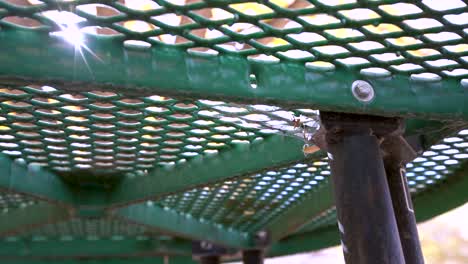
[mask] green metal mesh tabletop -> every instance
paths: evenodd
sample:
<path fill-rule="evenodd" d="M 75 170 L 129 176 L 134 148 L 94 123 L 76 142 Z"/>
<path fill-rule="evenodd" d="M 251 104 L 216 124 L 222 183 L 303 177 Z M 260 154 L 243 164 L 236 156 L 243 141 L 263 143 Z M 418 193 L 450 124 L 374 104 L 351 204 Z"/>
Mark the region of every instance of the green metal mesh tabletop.
<path fill-rule="evenodd" d="M 319 249 L 339 243 L 327 155 L 309 140 L 320 128 L 319 111 L 400 117 L 406 121 L 405 136 L 421 145 L 420 156 L 408 164 L 406 174 L 419 221 L 425 220 L 467 202 L 468 110 L 468 4 L 461 0 L 430 1 L 360 0 L 116 0 L 95 1 L 91 0 L 0 0 L 0 190 L 0 259 L 17 263 L 40 263 L 56 259 L 66 264 L 85 259 L 87 263 L 98 263 L 103 258 L 114 263 L 192 263 L 192 241 L 208 241 L 235 250 L 230 259 L 237 259 L 236 250 L 255 248 L 266 233 L 270 242 L 267 255 L 278 256 Z M 355 91 L 356 81 L 363 81 L 372 88 L 372 94 L 363 96 Z"/>

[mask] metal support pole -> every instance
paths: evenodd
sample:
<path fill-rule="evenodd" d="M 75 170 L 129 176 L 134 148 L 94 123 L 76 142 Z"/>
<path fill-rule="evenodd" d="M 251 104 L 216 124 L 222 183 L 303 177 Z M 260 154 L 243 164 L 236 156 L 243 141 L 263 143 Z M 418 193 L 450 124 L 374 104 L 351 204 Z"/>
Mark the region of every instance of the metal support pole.
<path fill-rule="evenodd" d="M 228 249 L 218 245 L 212 244 L 211 242 L 205 241 L 194 241 L 192 244 L 192 254 L 195 258 L 199 260 L 201 264 L 219 264 L 221 259 L 221 256 L 228 254 L 233 251 L 230 249 Z"/>
<path fill-rule="evenodd" d="M 395 129 L 385 123 L 396 121 L 392 119 L 386 119 L 374 121 L 374 117 L 335 114 L 331 113 L 322 113 L 322 123 L 327 131 L 326 137 L 327 149 L 330 154 L 330 160 L 335 198 L 337 208 L 338 224 L 341 236 L 344 255 L 347 264 L 405 264 L 395 217 L 380 149 L 378 135 L 389 133 Z M 383 126 L 373 128 L 381 122 Z"/>
<path fill-rule="evenodd" d="M 424 264 L 424 259 L 421 248 L 412 201 L 407 182 L 404 168 L 386 163 L 386 171 L 392 200 L 403 252 L 406 263 L 411 264 Z"/>
<path fill-rule="evenodd" d="M 424 264 L 424 259 L 421 248 L 419 238 L 411 195 L 408 186 L 407 180 L 405 176 L 405 165 L 417 157 L 417 152 L 422 152 L 422 148 L 416 144 L 411 145 L 401 136 L 386 137 L 381 145 L 384 155 L 384 161 L 387 178 L 393 206 L 398 228 L 405 261 L 409 264 Z"/>
<path fill-rule="evenodd" d="M 220 261 L 220 256 L 202 256 L 204 257 L 200 257 L 200 263 L 203 264 L 218 264 L 222 263 Z"/>
<path fill-rule="evenodd" d="M 263 264 L 264 262 L 264 254 L 263 250 L 259 249 L 254 249 L 256 250 L 244 250 L 243 253 L 243 264 Z"/>

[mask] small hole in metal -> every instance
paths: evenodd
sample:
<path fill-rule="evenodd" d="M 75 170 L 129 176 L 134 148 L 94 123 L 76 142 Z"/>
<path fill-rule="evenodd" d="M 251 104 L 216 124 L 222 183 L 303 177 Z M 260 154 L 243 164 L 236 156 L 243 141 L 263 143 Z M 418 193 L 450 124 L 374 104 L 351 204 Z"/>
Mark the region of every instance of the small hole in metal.
<path fill-rule="evenodd" d="M 250 74 L 249 78 L 250 82 L 250 84 L 251 88 L 256 89 L 257 87 L 257 79 L 255 75 L 256 74 Z"/>

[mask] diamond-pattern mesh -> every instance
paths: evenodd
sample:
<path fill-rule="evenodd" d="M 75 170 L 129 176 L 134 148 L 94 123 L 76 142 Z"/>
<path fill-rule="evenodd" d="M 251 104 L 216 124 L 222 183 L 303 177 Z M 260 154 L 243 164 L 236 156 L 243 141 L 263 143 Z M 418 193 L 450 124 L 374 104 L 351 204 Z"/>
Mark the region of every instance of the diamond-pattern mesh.
<path fill-rule="evenodd" d="M 100 2 L 96 1 L 47 1 L 25 0 L 1 0 L 0 5 L 0 24 L 7 29 L 12 27 L 47 32 L 54 37 L 64 38 L 76 45 L 85 45 L 86 40 L 114 38 L 127 48 L 146 49 L 161 46 L 175 46 L 189 52 L 215 55 L 236 54 L 254 61 L 296 61 L 314 69 L 329 70 L 339 66 L 355 69 L 363 75 L 384 77 L 396 73 L 410 75 L 413 80 L 437 81 L 443 78 L 454 78 L 466 85 L 468 45 L 466 41 L 468 19 L 467 6 L 462 0 L 438 1 L 433 0 L 417 1 L 376 0 L 359 1 L 355 0 L 338 1 L 322 0 L 275 0 L 258 2 L 246 0 L 223 1 L 179 0 L 125 0 Z"/>
<path fill-rule="evenodd" d="M 328 163 L 323 160 L 313 162 L 296 164 L 290 167 L 267 171 L 237 180 L 227 181 L 212 186 L 199 188 L 180 194 L 169 196 L 157 204 L 169 207 L 197 218 L 208 219 L 223 225 L 228 228 L 236 229 L 247 232 L 255 231 L 287 208 L 296 204 L 308 193 L 313 192 L 327 184 L 327 179 L 330 174 Z"/>
<path fill-rule="evenodd" d="M 259 1 L 239 0 L 123 0 L 113 1 L 73 0 L 69 1 L 35 0 L 0 0 L 0 34 L 29 31 L 69 42 L 81 53 L 87 52 L 99 59 L 107 54 L 95 54 L 87 46 L 103 43 L 118 43 L 125 51 L 138 50 L 150 56 L 152 50 L 163 48 L 207 56 L 234 56 L 246 58 L 250 67 L 260 63 L 294 62 L 313 70 L 330 71 L 339 68 L 346 68 L 366 78 L 391 79 L 397 75 L 407 76 L 415 81 L 453 80 L 468 88 L 468 6 L 463 0 L 434 0 L 412 1 L 382 0 L 280 0 Z M 247 144 L 277 134 L 307 139 L 317 128 L 316 111 L 309 109 L 289 109 L 268 105 L 252 105 L 185 98 L 181 95 L 170 97 L 114 91 L 95 90 L 91 88 L 75 89 L 35 85 L 10 87 L 0 87 L 0 152 L 33 166 L 42 166 L 61 174 L 87 172 L 117 175 L 144 174 L 157 166 L 187 162 L 200 155 L 214 155 L 240 144 Z M 251 233 L 260 229 L 290 208 L 296 206 L 307 197 L 322 199 L 317 191 L 327 185 L 330 172 L 326 159 L 322 158 L 279 168 L 274 168 L 252 175 L 190 190 L 150 202 L 157 206 L 166 207 L 199 220 L 212 222 L 228 229 Z M 443 183 L 468 157 L 468 129 L 435 145 L 406 167 L 411 192 L 416 195 Z M 117 220 L 74 218 L 70 220 L 48 225 L 24 234 L 39 239 L 51 237 L 66 240 L 78 238 L 119 240 L 128 237 L 158 236 L 145 228 Z M 35 201 L 18 194 L 0 194 L 0 209 L 3 213 L 33 205 Z M 317 216 L 301 230 L 309 231 L 335 223 L 335 208 L 331 206 Z M 256 88 L 256 75 L 251 75 L 251 88 Z M 188 78 L 204 78 L 200 76 L 184 76 Z"/>
<path fill-rule="evenodd" d="M 253 141 L 276 134 L 306 138 L 317 129 L 316 111 L 308 109 L 287 110 L 273 106 L 261 105 L 242 105 L 217 101 L 177 99 L 155 95 L 151 96 L 131 97 L 107 91 L 69 92 L 46 86 L 30 86 L 0 89 L 0 128 L 2 132 L 0 144 L 2 152 L 29 163 L 50 168 L 59 172 L 66 171 L 77 172 L 88 169 L 131 174 L 146 172 L 156 166 L 167 164 L 185 162 L 198 155 L 213 155 L 236 144 L 248 144 Z M 306 196 L 315 194 L 327 184 L 330 173 L 327 159 L 305 162 L 211 185 L 172 195 L 153 202 L 158 206 L 171 208 L 180 213 L 219 224 L 227 228 L 245 232 L 255 232 L 289 208 L 298 205 Z M 467 157 L 468 130 L 463 130 L 456 135 L 445 139 L 408 165 L 407 175 L 412 193 L 416 194 L 430 188 L 450 176 Z M 40 230 L 46 236 L 52 236 L 51 232 L 66 233 L 70 230 L 96 230 L 109 226 L 108 231 L 120 234 L 113 224 L 75 220 L 59 223 Z M 4 211 L 29 205 L 35 202 L 19 195 L 9 194 L 1 197 Z M 303 230 L 311 230 L 334 223 L 334 209 L 332 208 L 316 216 Z M 123 232 L 126 237 L 134 235 Z"/>
<path fill-rule="evenodd" d="M 157 204 L 168 207 L 197 218 L 209 219 L 230 228 L 237 229 L 248 232 L 258 231 L 268 222 L 289 208 L 298 204 L 308 195 L 314 195 L 318 189 L 329 183 L 328 178 L 331 172 L 326 159 L 319 161 L 295 165 L 254 175 L 234 181 L 228 181 L 211 186 L 194 189 L 186 193 L 169 196 Z M 445 180 L 460 167 L 463 162 L 468 159 L 468 130 L 462 130 L 452 137 L 445 138 L 441 143 L 433 146 L 412 162 L 407 165 L 407 175 L 410 191 L 415 195 L 433 188 Z M 312 230 L 335 223 L 336 217 L 334 206 L 330 205 L 330 209 L 319 214 L 306 226 L 302 230 Z M 317 199 L 324 199 L 318 195 Z"/>
<path fill-rule="evenodd" d="M 196 156 L 214 154 L 238 144 L 249 144 L 254 141 L 276 133 L 286 133 L 292 136 L 304 137 L 302 128 L 306 128 L 308 135 L 317 128 L 317 112 L 309 109 L 300 109 L 289 111 L 273 106 L 230 104 L 218 101 L 198 100 L 178 100 L 162 96 L 128 97 L 111 92 L 97 91 L 70 93 L 47 86 L 28 86 L 15 89 L 0 87 L 0 151 L 15 158 L 21 159 L 28 163 L 50 168 L 58 172 L 71 172 L 79 170 L 92 170 L 93 174 L 106 173 L 143 173 L 155 166 L 187 161 Z M 301 128 L 297 127 L 300 121 Z"/>
<path fill-rule="evenodd" d="M 468 130 L 462 130 L 453 136 L 444 139 L 437 144 L 432 146 L 420 156 L 406 166 L 406 176 L 408 180 L 408 184 L 413 197 L 425 191 L 434 189 L 445 180 L 447 180 L 468 158 Z M 304 227 L 301 231 L 311 231 L 321 227 L 336 223 L 336 208 L 334 207 L 311 220 L 309 224 Z"/>
<path fill-rule="evenodd" d="M 27 236 L 42 237 L 52 239 L 72 240 L 75 239 L 88 239 L 92 240 L 103 239 L 110 239 L 119 240 L 129 238 L 139 237 L 143 239 L 150 236 L 157 236 L 158 234 L 142 226 L 128 223 L 121 220 L 111 218 L 93 219 L 72 218 L 72 219 L 45 225 L 37 229 L 27 231 L 16 235 L 20 237 L 27 235 Z"/>
<path fill-rule="evenodd" d="M 407 165 L 407 171 L 406 176 L 408 177 L 410 190 L 411 192 L 416 193 L 435 185 L 450 176 L 462 163 L 468 159 L 468 130 L 463 130 L 452 137 L 445 138 L 443 141 L 438 144 L 431 146 L 429 150 L 423 153 L 423 155 Z"/>
<path fill-rule="evenodd" d="M 11 210 L 14 210 L 20 208 L 22 209 L 35 204 L 38 202 L 36 200 L 21 194 L 10 192 L 5 191 L 1 191 L 0 194 L 0 215 L 3 213 L 7 213 Z"/>

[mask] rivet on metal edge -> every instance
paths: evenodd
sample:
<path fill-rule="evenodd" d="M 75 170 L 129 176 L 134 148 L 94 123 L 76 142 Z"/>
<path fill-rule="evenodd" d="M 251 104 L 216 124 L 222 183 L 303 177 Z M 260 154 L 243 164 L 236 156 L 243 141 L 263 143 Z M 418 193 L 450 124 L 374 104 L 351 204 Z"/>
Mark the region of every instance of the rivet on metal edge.
<path fill-rule="evenodd" d="M 267 239 L 268 235 L 268 233 L 266 231 L 262 230 L 256 233 L 257 238 L 261 239 L 264 240 L 262 239 Z"/>
<path fill-rule="evenodd" d="M 202 249 L 206 250 L 210 250 L 214 247 L 213 246 L 210 242 L 205 241 L 201 241 L 200 245 Z"/>
<path fill-rule="evenodd" d="M 365 81 L 359 80 L 357 80 L 353 82 L 351 89 L 353 94 L 356 99 L 362 102 L 369 102 L 374 99 L 375 95 L 374 89 L 373 88 L 371 84 Z"/>

